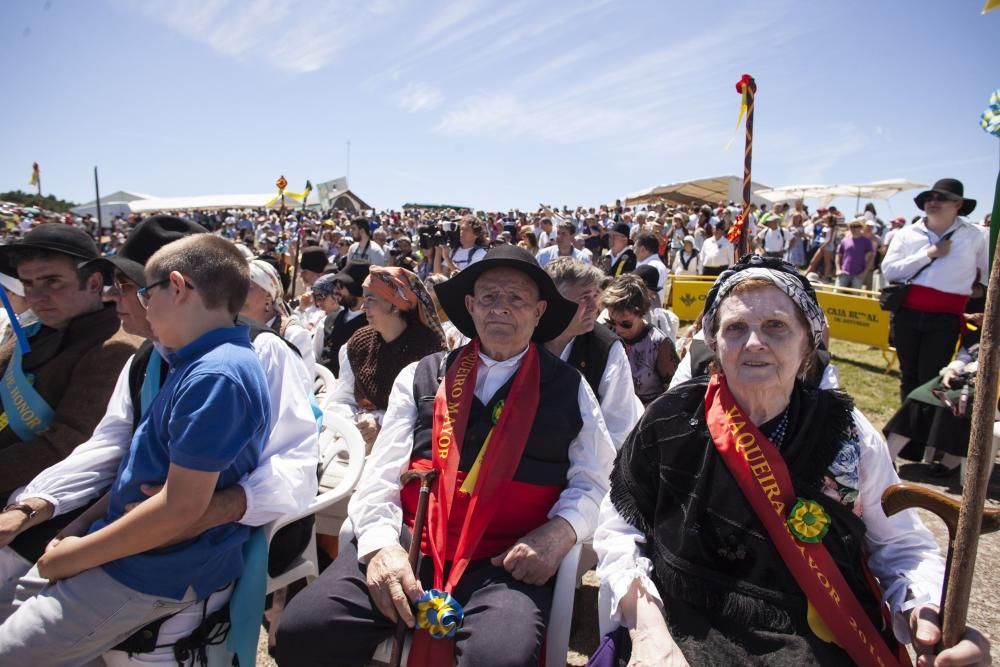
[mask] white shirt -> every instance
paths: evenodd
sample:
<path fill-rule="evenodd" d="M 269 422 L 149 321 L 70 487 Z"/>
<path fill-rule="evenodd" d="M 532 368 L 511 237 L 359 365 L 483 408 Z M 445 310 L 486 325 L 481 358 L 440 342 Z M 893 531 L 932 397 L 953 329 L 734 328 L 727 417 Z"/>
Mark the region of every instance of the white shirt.
<path fill-rule="evenodd" d="M 293 314 L 310 332 L 314 332 L 317 327 L 322 328 L 322 325 L 327 315 L 327 313 L 314 304 L 310 304 L 307 308 L 303 309 L 299 306 L 294 309 Z"/>
<path fill-rule="evenodd" d="M 623 344 L 619 341 L 615 341 L 610 348 L 605 369 L 598 387 L 599 400 L 606 426 L 616 450 L 620 448 L 625 439 L 643 414 L 644 407 L 635 393 L 630 366 Z M 564 361 L 568 361 L 575 338 L 566 345 L 559 357 Z"/>
<path fill-rule="evenodd" d="M 861 453 L 859 468 L 859 499 L 866 530 L 865 540 L 869 566 L 879 581 L 883 592 L 883 601 L 888 603 L 893 614 L 893 626 L 896 638 L 905 643 L 910 642 L 910 632 L 901 612 L 925 603 L 939 601 L 944 575 L 944 562 L 933 537 L 912 508 L 888 518 L 881 507 L 881 493 L 890 485 L 899 482 L 883 437 L 859 411 L 854 409 L 854 422 L 859 434 Z M 602 594 L 610 594 L 612 620 L 621 622 L 619 602 L 637 578 L 649 596 L 662 600 L 649 577 L 653 565 L 645 555 L 643 535 L 620 516 L 607 495 L 602 502 L 599 525 L 594 537 L 594 548 L 599 558 L 598 571 Z M 912 592 L 914 599 L 906 600 L 908 592 Z"/>
<path fill-rule="evenodd" d="M 303 326 L 296 321 L 292 321 L 287 324 L 281 335 L 298 350 L 305 365 L 307 373 L 309 378 L 314 378 L 316 374 L 315 369 L 315 363 L 316 355 L 314 347 L 313 335 Z M 311 379 L 307 386 L 311 393 L 312 384 Z M 272 328 L 273 319 L 265 326 Z"/>
<path fill-rule="evenodd" d="M 540 267 L 544 268 L 548 263 L 562 256 L 560 255 L 558 246 L 553 245 L 539 250 L 535 257 Z M 566 256 L 583 262 L 589 264 L 591 263 L 590 255 L 573 247 L 571 250 L 571 254 Z"/>
<path fill-rule="evenodd" d="M 668 270 L 657 254 L 651 254 L 644 259 L 637 261 L 636 269 L 640 266 L 647 265 L 653 266 L 657 271 L 659 275 L 657 284 L 658 300 L 657 307 L 662 307 L 666 296 L 665 292 Z"/>
<path fill-rule="evenodd" d="M 683 248 L 675 254 L 672 270 L 675 275 L 701 275 L 701 255 L 697 251 L 692 249 L 692 255 L 689 255 Z M 685 268 L 682 259 L 682 253 L 688 261 L 687 269 Z"/>
<path fill-rule="evenodd" d="M 488 250 L 485 246 L 474 246 L 471 248 L 458 248 L 452 253 L 451 260 L 460 270 L 465 268 L 483 259 Z"/>
<path fill-rule="evenodd" d="M 711 236 L 705 240 L 700 253 L 702 263 L 704 267 L 711 267 L 730 266 L 735 263 L 734 252 L 734 248 L 732 244 L 724 234 L 718 240 Z"/>
<path fill-rule="evenodd" d="M 348 254 L 348 259 L 353 260 L 368 261 L 371 265 L 378 266 L 385 266 L 385 254 L 381 246 L 370 238 L 366 245 L 362 246 L 360 242 L 356 241 L 349 247 Z"/>
<path fill-rule="evenodd" d="M 403 368 L 395 380 L 381 429 L 366 464 L 359 484 L 349 503 L 348 513 L 357 534 L 359 559 L 364 563 L 377 550 L 398 542 L 402 519 L 399 478 L 408 469 L 413 446 L 413 434 L 418 414 L 413 392 L 413 381 L 418 361 Z M 601 500 L 608 488 L 610 471 L 615 451 L 598 403 L 587 383 L 581 378 L 578 396 L 583 427 L 568 448 L 570 464 L 567 476 L 567 485 L 548 514 L 549 519 L 560 516 L 573 527 L 578 543 L 587 540 L 593 533 Z M 516 371 L 524 352 L 501 363 L 480 354 L 474 395 L 484 402 L 488 401 Z"/>
<path fill-rule="evenodd" d="M 986 283 L 989 274 L 987 245 L 980 228 L 958 217 L 955 222 L 944 234 L 938 235 L 926 228 L 924 220 L 899 230 L 893 235 L 880 269 L 885 279 L 891 282 L 903 282 L 909 280 L 920 269 L 933 261 L 927 255 L 928 248 L 939 241 L 948 232 L 953 231 L 949 254 L 936 260 L 914 280 L 915 284 L 954 294 L 969 295 L 974 282 Z"/>
<path fill-rule="evenodd" d="M 774 229 L 768 228 L 761 232 L 761 242 L 765 252 L 783 252 L 786 248 L 786 232 L 779 227 Z"/>
<path fill-rule="evenodd" d="M 266 375 L 271 403 L 272 430 L 262 452 L 258 466 L 238 482 L 246 494 L 246 510 L 239 522 L 251 526 L 258 526 L 303 509 L 317 494 L 318 434 L 306 388 L 313 385 L 301 361 L 277 335 L 261 334 L 252 342 Z M 120 462 L 129 450 L 133 436 L 132 421 L 133 413 L 128 381 L 131 358 L 121 372 L 104 417 L 95 429 L 91 438 L 73 450 L 67 458 L 41 472 L 23 489 L 13 494 L 10 502 L 20 502 L 29 497 L 41 498 L 53 505 L 56 516 L 84 506 L 115 480 Z"/>

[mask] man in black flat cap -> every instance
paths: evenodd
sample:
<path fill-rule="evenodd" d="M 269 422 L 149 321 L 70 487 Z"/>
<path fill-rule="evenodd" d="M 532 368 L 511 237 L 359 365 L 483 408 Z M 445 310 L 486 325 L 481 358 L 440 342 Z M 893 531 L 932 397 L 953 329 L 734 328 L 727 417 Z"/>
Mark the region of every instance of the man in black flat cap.
<path fill-rule="evenodd" d="M 962 182 L 946 177 L 937 181 L 932 188 L 917 195 L 913 201 L 927 216 L 913 225 L 898 230 L 893 236 L 881 265 L 881 272 L 890 283 L 910 282 L 902 307 L 894 314 L 892 324 L 893 339 L 900 362 L 901 378 L 901 401 L 906 399 L 910 392 L 934 378 L 951 359 L 962 331 L 962 316 L 970 296 L 982 295 L 988 276 L 988 256 L 986 239 L 978 227 L 964 219 L 976 206 L 976 200 L 965 198 Z"/>
<path fill-rule="evenodd" d="M 120 369 L 142 341 L 122 330 L 113 304 L 102 303 L 104 279 L 100 269 L 86 264 L 99 255 L 93 240 L 81 229 L 57 223 L 46 223 L 31 230 L 17 243 L 0 247 L 0 272 L 18 276 L 24 287 L 27 302 L 40 321 L 26 330 L 23 342 L 12 340 L 0 348 L 0 399 L 3 409 L 0 419 L 0 500 L 6 500 L 13 490 L 30 481 L 38 472 L 64 458 L 77 445 L 88 438 L 103 414 Z M 30 514 L 31 508 L 15 507 L 6 510 Z"/>
<path fill-rule="evenodd" d="M 481 260 L 435 288 L 440 304 L 454 325 L 473 341 L 454 352 L 433 354 L 405 368 L 396 378 L 381 432 L 348 510 L 358 540 L 344 545 L 334 564 L 291 602 L 279 626 L 277 652 L 279 665 L 367 664 L 378 643 L 391 636 L 397 617 L 414 627 L 412 604 L 425 592 L 436 599 L 466 609 L 453 638 L 431 639 L 426 630 L 417 630 L 409 659 L 411 665 L 454 664 L 481 667 L 536 664 L 552 601 L 552 577 L 572 545 L 589 538 L 596 525 L 599 504 L 605 492 L 614 449 L 594 394 L 581 375 L 541 346 L 561 333 L 575 316 L 578 305 L 564 298 L 527 250 L 506 244 L 495 247 Z M 419 494 L 416 485 L 400 486 L 400 473 L 408 469 L 440 472 L 431 489 L 426 533 L 418 537 L 424 557 L 417 578 L 409 568 L 406 551 Z"/>
<path fill-rule="evenodd" d="M 637 259 L 635 254 L 629 246 L 630 228 L 627 223 L 618 222 L 609 231 L 608 237 L 610 246 L 608 251 L 601 260 L 601 267 L 608 276 L 615 277 L 632 272 L 637 264 Z"/>

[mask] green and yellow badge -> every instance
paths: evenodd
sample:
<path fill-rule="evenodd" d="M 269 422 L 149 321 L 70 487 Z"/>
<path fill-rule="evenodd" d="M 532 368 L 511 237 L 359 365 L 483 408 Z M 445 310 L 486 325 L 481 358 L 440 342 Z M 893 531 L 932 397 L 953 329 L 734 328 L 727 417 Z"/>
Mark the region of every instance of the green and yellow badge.
<path fill-rule="evenodd" d="M 792 534 L 800 541 L 813 544 L 820 542 L 829 530 L 830 519 L 820 504 L 814 501 L 806 499 L 800 497 L 790 511 L 787 524 Z"/>

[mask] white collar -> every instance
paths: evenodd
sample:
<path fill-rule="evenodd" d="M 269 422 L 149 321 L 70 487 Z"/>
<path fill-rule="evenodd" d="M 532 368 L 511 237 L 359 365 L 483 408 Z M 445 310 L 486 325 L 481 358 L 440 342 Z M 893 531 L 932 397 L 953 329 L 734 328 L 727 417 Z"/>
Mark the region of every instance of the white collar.
<path fill-rule="evenodd" d="M 528 347 L 521 351 L 521 352 L 508 359 L 500 361 L 491 358 L 481 351 L 479 353 L 479 361 L 488 368 L 510 366 L 518 364 L 527 351 Z"/>

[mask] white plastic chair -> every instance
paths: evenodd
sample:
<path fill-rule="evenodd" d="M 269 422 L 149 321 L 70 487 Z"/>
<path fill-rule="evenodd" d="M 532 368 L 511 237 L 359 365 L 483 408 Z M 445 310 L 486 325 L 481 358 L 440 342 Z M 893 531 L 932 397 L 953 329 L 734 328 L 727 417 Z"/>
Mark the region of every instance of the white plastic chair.
<path fill-rule="evenodd" d="M 566 664 L 576 588 L 578 577 L 577 571 L 583 545 L 578 543 L 573 546 L 563 559 L 557 572 L 554 589 L 552 606 L 544 644 L 546 667 L 561 667 Z M 373 655 L 372 662 L 389 664 L 393 640 L 390 638 L 380 644 Z M 354 539 L 354 530 L 348 518 L 342 525 L 339 536 L 339 544 L 345 544 Z M 408 633 L 405 641 L 401 665 L 407 665 L 412 633 Z"/>
<path fill-rule="evenodd" d="M 315 364 L 316 377 L 314 383 L 314 394 L 318 397 L 322 396 L 322 403 L 319 404 L 320 409 L 325 413 L 330 401 L 332 397 L 332 390 L 336 379 L 331 371 L 320 363 Z"/>
<path fill-rule="evenodd" d="M 304 517 L 318 513 L 351 494 L 360 479 L 365 461 L 365 441 L 353 423 L 327 409 L 323 415 L 323 424 L 319 438 L 321 458 L 331 460 L 342 452 L 346 452 L 348 464 L 344 477 L 335 488 L 320 494 L 305 508 L 299 512 L 285 516 L 272 522 L 265 527 L 265 535 L 269 545 L 275 534 L 280 528 Z M 268 576 L 267 592 L 270 593 L 304 577 L 309 584 L 320 574 L 315 533 L 314 529 L 307 547 L 287 571 L 273 578 Z"/>

